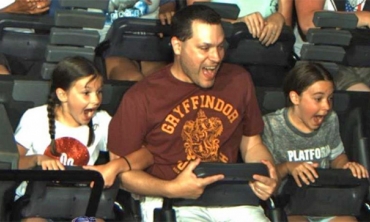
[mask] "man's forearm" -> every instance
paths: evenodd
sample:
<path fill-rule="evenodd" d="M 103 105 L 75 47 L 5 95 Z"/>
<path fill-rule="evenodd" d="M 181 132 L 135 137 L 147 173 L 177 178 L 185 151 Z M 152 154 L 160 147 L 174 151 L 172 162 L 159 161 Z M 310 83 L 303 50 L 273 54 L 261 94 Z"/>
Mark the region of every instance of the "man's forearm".
<path fill-rule="evenodd" d="M 260 143 L 258 144 L 256 144 L 255 147 L 252 148 L 248 150 L 244 156 L 244 162 L 248 163 L 249 162 L 261 162 L 261 160 L 267 160 L 271 162 L 272 163 L 274 163 L 273 157 L 264 144 Z"/>
<path fill-rule="evenodd" d="M 155 196 L 173 198 L 176 196 L 172 194 L 170 181 L 162 180 L 154 177 L 143 171 L 135 170 L 131 171 L 125 172 L 119 175 L 119 178 L 121 182 L 121 187 L 129 192 L 141 195 L 150 196 Z"/>
<path fill-rule="evenodd" d="M 117 174 L 131 170 L 142 170 L 147 168 L 154 163 L 152 154 L 143 146 L 138 150 L 125 156 L 125 158 L 123 158 L 115 154 L 110 152 L 110 162 L 107 164 L 111 165 L 113 171 Z"/>

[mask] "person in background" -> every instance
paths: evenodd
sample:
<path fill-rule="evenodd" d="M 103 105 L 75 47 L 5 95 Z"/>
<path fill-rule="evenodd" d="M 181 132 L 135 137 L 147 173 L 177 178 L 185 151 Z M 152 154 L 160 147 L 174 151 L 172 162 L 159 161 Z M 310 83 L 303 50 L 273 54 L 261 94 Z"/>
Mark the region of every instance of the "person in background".
<path fill-rule="evenodd" d="M 4 13 L 25 14 L 40 14 L 45 12 L 49 10 L 50 0 L 0 0 L 0 13 Z M 6 55 L 0 53 L 0 74 L 10 74 L 12 70 L 11 66 L 14 68 L 20 66 L 21 60 L 17 57 Z M 20 71 L 23 72 L 24 70 Z"/>
<path fill-rule="evenodd" d="M 175 0 L 152 0 L 130 1 L 110 1 L 110 9 L 107 15 L 106 29 L 110 27 L 112 21 L 120 16 L 127 17 L 136 17 L 154 19 L 160 19 L 163 25 L 167 24 L 171 24 L 171 18 L 176 9 L 176 4 Z M 169 62 L 165 61 L 137 61 L 124 57 L 116 55 L 106 55 L 105 60 L 107 77 L 108 79 L 138 81 L 153 72 L 165 66 Z M 145 10 L 141 8 L 148 8 Z"/>
<path fill-rule="evenodd" d="M 291 26 L 292 24 L 292 18 L 293 0 L 264 0 L 260 1 L 248 0 L 187 0 L 187 4 L 190 5 L 196 2 L 211 2 L 222 3 L 235 4 L 240 8 L 239 19 L 230 22 L 245 22 L 250 32 L 254 38 L 258 38 L 261 44 L 268 46 L 276 42 L 281 32 L 284 25 Z"/>
<path fill-rule="evenodd" d="M 346 4 L 342 7 L 346 9 L 341 13 L 346 13 L 355 14 L 358 19 L 357 28 L 370 28 L 370 11 L 365 11 L 365 5 L 370 4 L 370 2 L 362 0 L 348 0 L 344 1 L 324 0 L 295 0 L 295 6 L 298 20 L 298 24 L 295 26 L 294 33 L 296 37 L 296 41 L 294 49 L 296 54 L 300 56 L 300 52 L 303 44 L 307 44 L 305 37 L 309 28 L 314 28 L 313 19 L 314 13 L 320 11 L 337 11 L 338 6 L 339 2 Z M 370 68 L 366 67 L 352 67 L 340 65 L 338 75 L 335 75 L 334 82 L 337 89 L 342 90 L 370 92 Z"/>

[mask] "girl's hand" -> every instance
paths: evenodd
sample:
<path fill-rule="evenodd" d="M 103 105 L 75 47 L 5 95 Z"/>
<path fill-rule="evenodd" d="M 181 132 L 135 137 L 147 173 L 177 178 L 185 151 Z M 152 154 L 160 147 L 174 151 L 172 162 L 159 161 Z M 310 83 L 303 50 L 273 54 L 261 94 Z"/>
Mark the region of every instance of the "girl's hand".
<path fill-rule="evenodd" d="M 368 170 L 362 165 L 358 163 L 354 162 L 347 162 L 343 167 L 343 169 L 350 169 L 354 177 L 356 177 L 360 179 L 363 178 L 368 178 L 369 176 Z"/>
<path fill-rule="evenodd" d="M 256 12 L 249 14 L 239 19 L 238 20 L 238 21 L 242 21 L 246 23 L 247 26 L 250 33 L 252 34 L 253 38 L 260 38 L 260 36 L 265 24 L 264 24 L 265 22 L 261 14 L 262 13 Z"/>
<path fill-rule="evenodd" d="M 314 183 L 316 178 L 318 178 L 318 175 L 315 169 L 319 166 L 318 163 L 314 163 L 300 162 L 299 163 L 293 162 L 288 162 L 287 165 L 289 173 L 292 175 L 295 181 L 299 187 L 303 187 L 301 181 L 308 185 L 311 183 Z"/>
<path fill-rule="evenodd" d="M 284 24 L 285 23 L 285 19 L 284 18 L 280 13 L 276 12 L 268 17 L 263 28 L 259 37 L 259 40 L 263 45 L 268 46 L 276 42 L 280 35 Z"/>
<path fill-rule="evenodd" d="M 43 170 L 65 170 L 65 168 L 63 164 L 58 160 L 54 159 L 44 155 L 40 155 L 38 156 L 37 157 L 37 165 L 42 167 Z"/>

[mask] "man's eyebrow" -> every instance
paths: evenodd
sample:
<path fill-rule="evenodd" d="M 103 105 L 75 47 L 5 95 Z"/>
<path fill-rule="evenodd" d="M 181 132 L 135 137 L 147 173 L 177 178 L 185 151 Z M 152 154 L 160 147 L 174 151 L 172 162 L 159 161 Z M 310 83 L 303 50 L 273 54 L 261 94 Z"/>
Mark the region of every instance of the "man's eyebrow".
<path fill-rule="evenodd" d="M 204 42 L 199 45 L 203 46 L 207 46 L 209 47 L 213 46 L 217 46 L 224 45 L 225 41 L 220 42 L 222 43 L 216 44 L 205 42 Z"/>

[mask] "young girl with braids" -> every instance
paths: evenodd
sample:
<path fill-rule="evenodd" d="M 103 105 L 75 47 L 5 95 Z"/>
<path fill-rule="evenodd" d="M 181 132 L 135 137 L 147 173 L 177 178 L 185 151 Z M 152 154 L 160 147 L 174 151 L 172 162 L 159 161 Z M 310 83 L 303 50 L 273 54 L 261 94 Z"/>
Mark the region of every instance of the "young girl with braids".
<path fill-rule="evenodd" d="M 102 99 L 102 92 L 103 78 L 91 62 L 85 58 L 79 57 L 71 57 L 60 62 L 52 73 L 50 92 L 47 104 L 27 110 L 22 117 L 20 122 L 15 132 L 15 138 L 18 145 L 18 150 L 20 155 L 19 162 L 19 169 L 28 169 L 36 166 L 40 166 L 45 170 L 63 170 L 68 165 L 75 165 L 79 166 L 88 165 L 93 165 L 97 159 L 100 151 L 106 151 L 106 146 L 108 127 L 111 117 L 104 111 L 97 110 L 101 103 Z"/>

